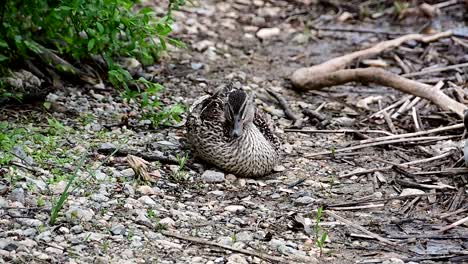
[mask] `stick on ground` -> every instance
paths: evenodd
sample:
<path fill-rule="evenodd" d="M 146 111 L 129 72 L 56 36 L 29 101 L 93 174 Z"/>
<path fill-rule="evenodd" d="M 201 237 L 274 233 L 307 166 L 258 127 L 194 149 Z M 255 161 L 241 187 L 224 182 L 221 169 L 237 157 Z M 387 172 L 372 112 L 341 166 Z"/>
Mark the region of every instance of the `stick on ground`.
<path fill-rule="evenodd" d="M 238 248 L 230 247 L 232 246 L 225 245 L 204 239 L 196 237 L 179 234 L 170 231 L 164 230 L 160 230 L 163 235 L 179 239 L 196 243 L 201 244 L 222 248 L 231 251 L 241 253 L 247 255 L 254 256 L 262 259 L 271 261 L 279 263 L 298 263 L 298 261 L 302 262 L 311 263 L 316 263 L 318 261 L 310 257 L 303 257 L 301 258 L 298 256 L 291 260 L 283 257 L 274 256 L 270 254 L 257 252 L 255 251 Z"/>

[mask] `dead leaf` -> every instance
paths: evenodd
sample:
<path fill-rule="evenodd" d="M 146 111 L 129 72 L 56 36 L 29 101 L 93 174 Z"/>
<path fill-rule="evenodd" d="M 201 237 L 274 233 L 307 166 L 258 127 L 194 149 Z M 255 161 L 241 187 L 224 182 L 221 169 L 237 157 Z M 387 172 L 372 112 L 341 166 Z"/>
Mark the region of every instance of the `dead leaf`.
<path fill-rule="evenodd" d="M 382 99 L 382 96 L 371 96 L 364 98 L 358 101 L 356 104 L 357 107 L 367 109 L 365 110 L 370 110 L 370 109 L 368 105 L 373 103 L 377 102 Z"/>
<path fill-rule="evenodd" d="M 155 172 L 149 173 L 148 172 L 148 168 L 150 164 L 149 162 L 139 157 L 131 155 L 127 155 L 127 161 L 129 165 L 134 171 L 137 177 L 142 180 L 145 181 L 151 182 L 155 182 L 155 180 L 154 176 L 158 176 L 153 173 Z"/>

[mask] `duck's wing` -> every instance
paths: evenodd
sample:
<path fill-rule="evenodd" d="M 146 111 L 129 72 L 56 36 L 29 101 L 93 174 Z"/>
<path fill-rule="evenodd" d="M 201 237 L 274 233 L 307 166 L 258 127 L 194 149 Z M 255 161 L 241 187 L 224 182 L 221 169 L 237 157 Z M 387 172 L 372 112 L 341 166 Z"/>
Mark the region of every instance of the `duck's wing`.
<path fill-rule="evenodd" d="M 275 150 L 279 150 L 281 145 L 279 138 L 275 135 L 273 123 L 267 114 L 263 113 L 261 110 L 257 109 L 255 115 L 254 119 L 254 123 L 263 135 L 272 145 L 275 149 Z"/>

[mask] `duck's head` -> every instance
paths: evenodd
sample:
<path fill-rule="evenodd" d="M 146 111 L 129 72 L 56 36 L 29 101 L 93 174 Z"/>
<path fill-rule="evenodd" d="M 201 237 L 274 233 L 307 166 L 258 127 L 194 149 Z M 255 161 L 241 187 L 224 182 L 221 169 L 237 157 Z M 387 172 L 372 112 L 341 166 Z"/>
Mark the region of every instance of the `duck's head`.
<path fill-rule="evenodd" d="M 255 106 L 253 101 L 251 97 L 244 91 L 240 89 L 235 89 L 228 94 L 227 101 L 225 105 L 225 116 L 229 127 L 230 135 L 233 139 L 241 136 L 243 132 L 245 126 L 253 122 L 255 114 Z"/>

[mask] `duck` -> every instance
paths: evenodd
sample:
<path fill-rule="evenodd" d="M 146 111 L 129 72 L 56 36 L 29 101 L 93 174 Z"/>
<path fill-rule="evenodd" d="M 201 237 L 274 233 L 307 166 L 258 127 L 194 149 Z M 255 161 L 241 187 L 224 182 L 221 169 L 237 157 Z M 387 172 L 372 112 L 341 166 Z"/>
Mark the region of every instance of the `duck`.
<path fill-rule="evenodd" d="M 239 177 L 256 178 L 268 175 L 279 162 L 280 158 L 280 140 L 274 132 L 274 126 L 268 115 L 256 107 L 253 96 L 242 88 L 236 87 L 231 83 L 218 89 L 215 93 L 199 97 L 189 109 L 187 120 L 187 139 L 196 157 L 228 173 L 233 174 Z"/>

